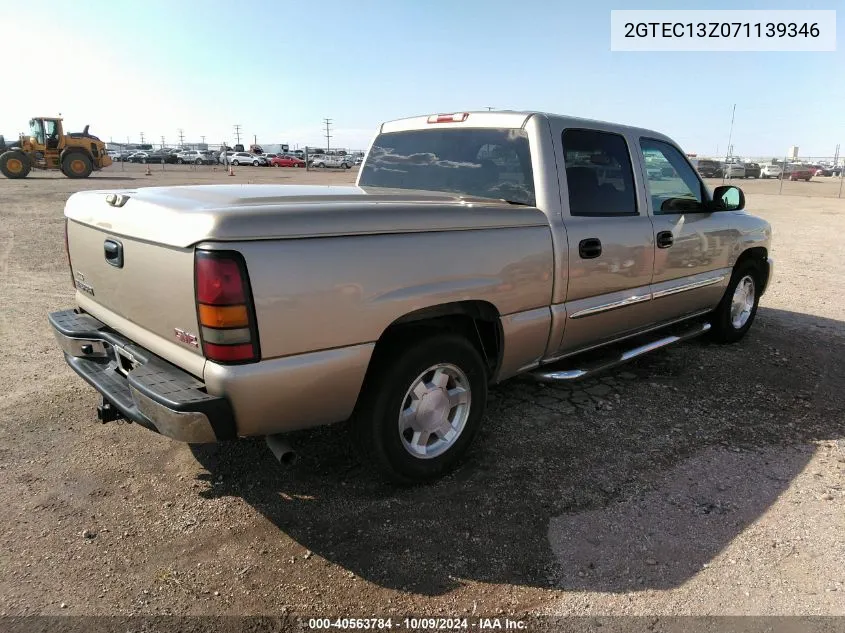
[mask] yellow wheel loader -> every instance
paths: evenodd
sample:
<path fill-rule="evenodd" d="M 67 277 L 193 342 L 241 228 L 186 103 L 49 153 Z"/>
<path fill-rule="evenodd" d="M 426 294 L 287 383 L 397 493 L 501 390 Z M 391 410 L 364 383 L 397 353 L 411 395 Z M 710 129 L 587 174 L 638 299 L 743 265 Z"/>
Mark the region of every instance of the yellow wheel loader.
<path fill-rule="evenodd" d="M 29 120 L 29 135 L 21 135 L 18 141 L 7 144 L 4 138 L 0 135 L 0 172 L 8 178 L 25 178 L 33 168 L 46 170 L 59 169 L 69 178 L 86 178 L 93 172 L 113 163 L 107 153 L 105 143 L 95 136 L 89 134 L 87 124 L 81 133 L 64 133 L 61 118 L 40 117 Z"/>

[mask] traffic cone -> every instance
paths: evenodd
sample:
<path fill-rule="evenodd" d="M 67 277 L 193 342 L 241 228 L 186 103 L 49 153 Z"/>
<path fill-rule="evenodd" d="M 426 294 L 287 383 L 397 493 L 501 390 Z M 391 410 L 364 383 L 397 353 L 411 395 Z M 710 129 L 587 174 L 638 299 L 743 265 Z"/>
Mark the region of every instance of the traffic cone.
<path fill-rule="evenodd" d="M 230 163 L 228 174 L 229 176 L 233 176 L 235 175 L 234 172 L 233 167 Z"/>
<path fill-rule="evenodd" d="M 145 175 L 148 176 L 152 176 L 151 171 L 149 163 L 146 164 L 146 168 Z"/>

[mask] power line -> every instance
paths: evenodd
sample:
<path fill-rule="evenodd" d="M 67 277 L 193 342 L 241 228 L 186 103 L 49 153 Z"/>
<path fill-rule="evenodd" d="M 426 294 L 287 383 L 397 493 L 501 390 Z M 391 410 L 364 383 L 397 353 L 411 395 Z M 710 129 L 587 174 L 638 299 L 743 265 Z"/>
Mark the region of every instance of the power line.
<path fill-rule="evenodd" d="M 241 129 L 242 125 L 238 124 L 233 125 L 236 137 L 236 144 L 240 144 Z"/>
<path fill-rule="evenodd" d="M 328 151 L 330 147 L 330 139 L 332 136 L 330 133 L 330 128 L 332 123 L 332 119 L 324 118 L 323 121 L 325 125 L 326 130 L 325 137 L 327 141 L 326 146 L 326 150 Z"/>

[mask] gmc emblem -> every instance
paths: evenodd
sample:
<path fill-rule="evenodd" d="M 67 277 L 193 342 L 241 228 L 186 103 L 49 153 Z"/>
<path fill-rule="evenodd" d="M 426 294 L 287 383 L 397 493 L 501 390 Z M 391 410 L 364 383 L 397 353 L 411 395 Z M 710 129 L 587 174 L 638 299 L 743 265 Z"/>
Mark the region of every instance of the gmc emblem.
<path fill-rule="evenodd" d="M 191 345 L 198 348 L 198 337 L 191 333 L 185 331 L 178 328 L 174 328 L 174 332 L 175 336 L 180 342 Z"/>

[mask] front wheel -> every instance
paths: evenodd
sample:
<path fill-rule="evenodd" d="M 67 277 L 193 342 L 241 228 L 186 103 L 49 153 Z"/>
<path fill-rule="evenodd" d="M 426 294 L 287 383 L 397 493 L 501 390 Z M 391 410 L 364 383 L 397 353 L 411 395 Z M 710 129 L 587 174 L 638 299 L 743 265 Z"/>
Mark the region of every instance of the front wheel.
<path fill-rule="evenodd" d="M 203 164 L 203 160 L 199 158 L 195 161 L 196 166 L 197 165 L 201 165 Z"/>
<path fill-rule="evenodd" d="M 239 166 L 239 161 L 237 160 L 233 160 L 232 163 L 233 166 Z"/>
<path fill-rule="evenodd" d="M 253 166 L 259 166 L 259 162 L 258 160 L 254 160 L 252 163 Z"/>
<path fill-rule="evenodd" d="M 487 397 L 487 377 L 484 362 L 476 349 L 466 338 L 453 334 L 436 334 L 425 337 L 408 347 L 375 359 L 365 382 L 361 397 L 352 419 L 352 431 L 361 455 L 390 479 L 398 483 L 409 484 L 434 480 L 453 469 L 470 445 L 481 424 Z"/>
<path fill-rule="evenodd" d="M 756 315 L 763 281 L 760 267 L 754 261 L 747 261 L 734 269 L 730 282 L 721 301 L 713 313 L 710 335 L 713 340 L 722 343 L 731 343 L 736 342 L 743 338 L 750 328 Z"/>

